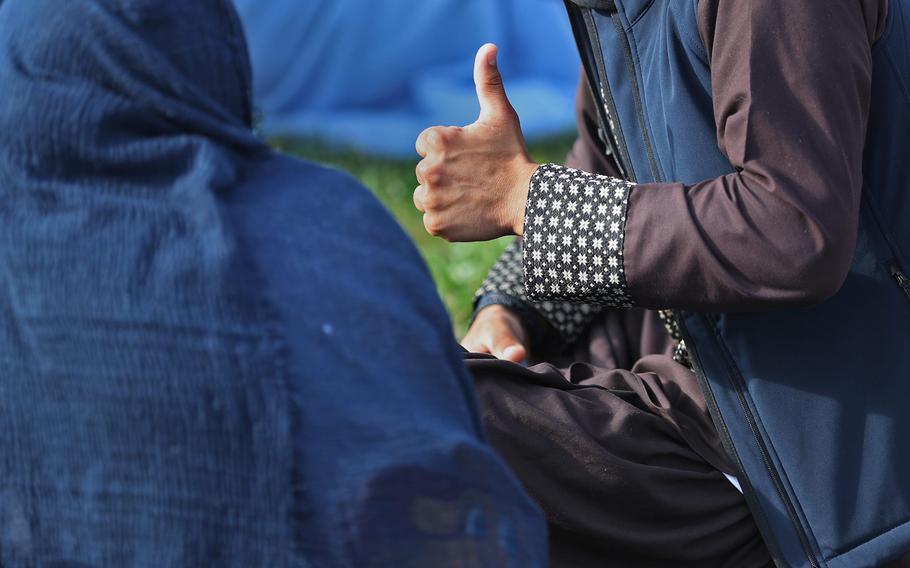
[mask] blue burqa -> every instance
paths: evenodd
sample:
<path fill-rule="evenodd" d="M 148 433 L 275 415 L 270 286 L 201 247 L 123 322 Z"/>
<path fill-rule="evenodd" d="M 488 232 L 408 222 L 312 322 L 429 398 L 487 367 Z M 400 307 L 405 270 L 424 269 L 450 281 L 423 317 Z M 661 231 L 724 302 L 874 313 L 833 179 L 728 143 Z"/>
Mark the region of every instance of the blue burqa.
<path fill-rule="evenodd" d="M 227 0 L 7 0 L 0 9 L 0 563 L 4 566 L 537 566 L 545 563 L 546 535 L 540 514 L 483 439 L 472 393 L 443 308 L 417 252 L 379 204 L 354 181 L 338 173 L 278 155 L 251 135 L 250 71 L 239 21 Z"/>

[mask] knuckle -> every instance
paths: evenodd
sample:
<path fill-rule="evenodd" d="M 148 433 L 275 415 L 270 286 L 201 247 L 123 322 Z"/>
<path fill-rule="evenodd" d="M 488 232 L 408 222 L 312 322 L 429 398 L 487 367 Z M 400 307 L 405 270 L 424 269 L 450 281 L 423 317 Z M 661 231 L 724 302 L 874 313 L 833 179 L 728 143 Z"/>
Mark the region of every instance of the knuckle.
<path fill-rule="evenodd" d="M 426 209 L 424 204 L 426 191 L 423 186 L 418 186 L 415 190 L 413 194 L 413 201 L 415 206 L 418 210 L 422 212 Z"/>
<path fill-rule="evenodd" d="M 416 166 L 415 169 L 416 177 L 421 183 L 425 183 L 426 179 L 426 170 L 428 166 L 425 160 L 421 160 Z"/>
<path fill-rule="evenodd" d="M 493 72 L 487 76 L 485 83 L 488 87 L 498 88 L 503 86 L 503 81 L 501 73 L 497 72 Z"/>
<path fill-rule="evenodd" d="M 435 151 L 434 142 L 436 136 L 435 131 L 440 127 L 431 127 L 422 131 L 418 137 L 415 145 L 419 154 L 424 157 Z"/>
<path fill-rule="evenodd" d="M 442 145 L 448 146 L 455 142 L 462 131 L 461 127 L 453 126 L 448 126 L 450 127 L 445 127 L 440 130 L 439 134 Z"/>
<path fill-rule="evenodd" d="M 446 142 L 446 138 L 441 127 L 433 127 L 427 131 L 426 137 L 427 145 L 434 150 L 441 151 L 445 149 Z"/>
<path fill-rule="evenodd" d="M 435 185 L 439 185 L 442 180 L 443 174 L 443 167 L 439 164 L 432 164 L 425 162 L 421 162 L 417 167 L 418 179 L 421 179 L 425 183 L 432 186 Z"/>
<path fill-rule="evenodd" d="M 442 204 L 440 198 L 436 192 L 428 191 L 424 194 L 422 202 L 424 206 L 427 211 L 433 211 L 441 209 Z"/>
<path fill-rule="evenodd" d="M 433 170 L 427 174 L 427 183 L 432 186 L 438 186 L 442 184 L 443 179 L 442 175 L 435 170 Z"/>
<path fill-rule="evenodd" d="M 431 132 L 432 132 L 439 127 L 433 126 L 424 129 L 418 136 L 418 140 L 421 144 L 425 144 L 429 142 Z"/>
<path fill-rule="evenodd" d="M 435 151 L 439 153 L 443 153 L 447 151 L 457 139 L 462 129 L 456 126 L 448 126 L 446 127 L 433 127 L 427 130 L 427 144 Z"/>
<path fill-rule="evenodd" d="M 427 232 L 433 236 L 441 236 L 445 230 L 445 226 L 442 220 L 436 215 L 428 214 L 424 216 L 424 225 Z"/>

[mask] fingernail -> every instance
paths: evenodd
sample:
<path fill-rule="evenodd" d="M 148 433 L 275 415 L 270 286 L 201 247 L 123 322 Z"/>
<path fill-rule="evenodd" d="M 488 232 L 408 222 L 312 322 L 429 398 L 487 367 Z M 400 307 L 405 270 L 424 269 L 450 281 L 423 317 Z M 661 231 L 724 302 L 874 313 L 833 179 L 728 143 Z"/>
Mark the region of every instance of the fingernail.
<path fill-rule="evenodd" d="M 496 65 L 496 51 L 492 52 L 488 55 L 488 65 L 495 67 Z"/>

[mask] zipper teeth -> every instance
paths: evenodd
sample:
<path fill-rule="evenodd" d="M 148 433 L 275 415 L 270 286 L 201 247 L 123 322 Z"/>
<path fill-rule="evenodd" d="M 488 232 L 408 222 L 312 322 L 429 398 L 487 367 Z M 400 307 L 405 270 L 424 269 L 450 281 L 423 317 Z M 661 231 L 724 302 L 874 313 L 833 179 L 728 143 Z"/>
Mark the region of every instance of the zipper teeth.
<path fill-rule="evenodd" d="M 607 153 L 613 157 L 620 172 L 625 178 L 627 176 L 623 160 L 617 149 L 617 145 L 612 132 L 608 126 L 608 121 L 603 114 L 607 112 L 603 91 L 597 88 L 601 83 L 591 62 L 593 50 L 589 47 L 591 42 L 587 40 L 590 34 L 587 30 L 588 26 L 585 14 L 582 10 L 573 4 L 573 0 L 565 0 L 565 5 L 584 71 L 588 79 L 590 94 L 595 103 L 595 107 L 598 123 L 598 136 L 603 143 Z M 588 54 L 585 50 L 586 46 L 592 53 Z"/>
<path fill-rule="evenodd" d="M 647 155 L 654 183 L 663 181 L 662 180 L 652 145 L 650 140 L 650 136 L 644 113 L 643 103 L 637 77 L 630 43 L 617 11 L 610 15 L 622 43 L 633 96 L 633 101 L 642 134 L 642 139 Z"/>
<path fill-rule="evenodd" d="M 623 155 L 617 135 L 613 115 L 607 100 L 612 101 L 612 94 L 605 90 L 604 86 L 607 82 L 605 68 L 600 58 L 596 55 L 599 48 L 599 43 L 596 32 L 596 26 L 590 16 L 590 12 L 582 12 L 582 17 L 589 37 L 592 38 L 591 42 L 597 42 L 592 52 L 598 77 L 597 82 L 589 80 L 592 96 L 597 104 L 600 130 L 622 176 L 627 179 L 634 176 L 627 158 L 627 153 Z M 592 71 L 589 75 L 595 75 Z"/>
<path fill-rule="evenodd" d="M 751 483 L 744 474 L 745 470 L 741 459 L 732 442 L 732 438 L 720 411 L 713 392 L 702 369 L 701 359 L 696 349 L 686 326 L 682 319 L 678 318 L 679 327 L 689 352 L 694 372 L 705 395 L 710 414 L 718 430 L 723 447 L 734 461 L 738 474 L 743 477 L 740 481 L 746 501 L 753 505 L 752 510 L 756 523 L 764 526 L 768 535 L 773 534 L 770 525 L 755 497 Z M 778 566 L 784 565 L 783 560 L 783 555 L 777 546 L 774 540 L 765 543 Z M 812 557 L 808 552 L 804 542 L 799 538 L 812 568 L 819 568 Z"/>
<path fill-rule="evenodd" d="M 816 563 L 808 541 L 791 500 L 786 494 L 782 481 L 770 458 L 770 454 L 758 429 L 757 423 L 749 407 L 743 392 L 745 385 L 737 372 L 735 380 L 735 391 L 751 432 L 758 445 L 762 460 L 779 496 L 787 509 L 788 516 L 796 528 L 796 532 L 811 567 L 818 568 L 818 564 Z"/>
<path fill-rule="evenodd" d="M 882 223 L 876 204 L 870 196 L 871 192 L 870 188 L 864 183 L 861 192 L 861 198 L 867 209 L 871 219 L 877 229 L 879 234 L 884 240 L 885 244 L 893 256 L 889 262 L 888 269 L 892 278 L 910 301 L 910 278 L 902 269 L 900 263 L 904 257 L 899 246 L 895 241 L 890 232 L 886 230 Z"/>
<path fill-rule="evenodd" d="M 765 468 L 771 479 L 779 498 L 783 502 L 807 560 L 812 568 L 818 568 L 809 542 L 792 502 L 785 490 L 781 479 L 772 462 L 768 451 L 743 392 L 745 386 L 738 372 L 733 385 L 753 438 L 757 445 Z M 643 111 L 643 106 L 631 51 L 631 47 L 618 13 L 613 13 L 611 16 L 624 47 L 627 67 L 629 72 L 633 96 L 643 140 L 650 164 L 653 179 L 658 182 L 661 180 Z M 689 349 L 694 351 L 694 342 L 686 342 Z M 742 468 L 738 455 L 734 452 L 740 468 Z M 710 391 L 709 384 L 705 381 L 706 390 Z M 730 433 L 724 428 L 727 437 Z M 729 353 L 724 354 L 729 358 Z"/>
<path fill-rule="evenodd" d="M 896 261 L 892 261 L 890 265 L 890 272 L 892 277 L 898 286 L 910 300 L 910 279 L 900 268 Z"/>
<path fill-rule="evenodd" d="M 614 101 L 610 90 L 596 25 L 589 10 L 581 12 L 585 23 L 590 41 L 593 45 L 592 54 L 597 65 L 600 78 L 598 85 L 601 97 L 600 106 L 606 116 L 605 126 L 616 143 L 616 158 L 624 174 L 629 181 L 635 181 L 636 177 L 626 142 L 621 130 L 615 123 L 617 114 Z"/>

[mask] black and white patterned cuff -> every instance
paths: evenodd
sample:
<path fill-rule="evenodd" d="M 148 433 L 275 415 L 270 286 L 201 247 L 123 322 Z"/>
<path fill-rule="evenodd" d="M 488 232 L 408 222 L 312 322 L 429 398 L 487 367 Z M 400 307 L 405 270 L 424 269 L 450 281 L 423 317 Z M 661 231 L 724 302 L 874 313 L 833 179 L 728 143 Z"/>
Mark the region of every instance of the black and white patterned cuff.
<path fill-rule="evenodd" d="M 475 295 L 475 313 L 484 307 L 494 304 L 503 304 L 516 310 L 528 326 L 533 338 L 539 339 L 549 335 L 540 320 L 554 329 L 563 341 L 570 343 L 576 339 L 600 310 L 588 304 L 546 301 L 538 303 L 530 302 L 527 297 L 523 281 L 523 240 L 515 240 L 502 254 Z"/>
<path fill-rule="evenodd" d="M 475 299 L 487 294 L 502 294 L 519 298 L 525 299 L 526 295 L 522 275 L 522 259 L 523 253 L 521 239 L 516 239 L 503 252 L 488 273 L 485 279 L 475 294 Z"/>
<path fill-rule="evenodd" d="M 617 178 L 593 174 L 553 164 L 547 164 L 540 167 L 532 177 L 526 210 L 524 234 L 524 264 L 525 290 L 532 301 L 559 300 L 581 301 L 615 307 L 631 307 L 633 303 L 627 292 L 623 258 L 624 232 L 629 196 L 634 184 Z"/>

